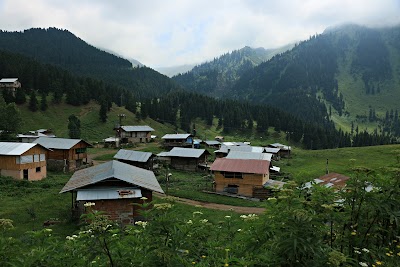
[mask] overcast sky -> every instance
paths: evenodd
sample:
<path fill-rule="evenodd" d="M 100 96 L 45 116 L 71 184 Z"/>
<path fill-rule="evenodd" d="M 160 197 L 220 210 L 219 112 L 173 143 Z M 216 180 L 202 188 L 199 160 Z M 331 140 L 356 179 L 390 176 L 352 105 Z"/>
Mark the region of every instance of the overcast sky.
<path fill-rule="evenodd" d="M 400 23 L 400 0 L 279 0 L 275 1 L 249 0 L 91 0 L 0 0 L 0 30 L 19 31 L 34 27 L 48 28 L 55 27 L 68 30 L 91 45 L 112 50 L 128 59 L 133 58 L 151 67 L 169 66 L 202 62 L 247 45 L 253 47 L 275 48 L 296 41 L 303 40 L 316 33 L 322 33 L 325 28 L 344 23 L 357 23 L 372 26 L 394 25 Z"/>

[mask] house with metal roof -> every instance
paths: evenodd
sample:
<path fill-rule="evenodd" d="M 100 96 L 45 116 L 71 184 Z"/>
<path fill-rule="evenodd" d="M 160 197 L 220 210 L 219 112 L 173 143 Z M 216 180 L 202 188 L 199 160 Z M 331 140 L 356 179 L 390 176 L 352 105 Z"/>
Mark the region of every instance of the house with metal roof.
<path fill-rule="evenodd" d="M 174 147 L 171 151 L 167 152 L 162 152 L 156 155 L 163 160 L 172 167 L 176 169 L 184 170 L 195 171 L 199 169 L 199 165 L 203 165 L 207 163 L 207 158 L 210 154 L 207 150 L 203 149 L 194 149 L 190 148 Z"/>
<path fill-rule="evenodd" d="M 163 146 L 167 148 L 178 147 L 185 147 L 189 148 L 194 146 L 194 139 L 193 135 L 189 134 L 166 134 L 161 138 L 163 142 Z"/>
<path fill-rule="evenodd" d="M 39 144 L 48 149 L 46 156 L 49 170 L 68 171 L 72 171 L 84 166 L 88 164 L 87 148 L 92 147 L 91 144 L 81 139 L 52 138 L 46 137 L 40 137 L 32 142 Z"/>
<path fill-rule="evenodd" d="M 271 161 L 272 157 L 272 154 L 267 153 L 251 152 L 234 151 L 230 151 L 226 157 L 226 158 L 237 159 L 245 159 L 264 160 Z"/>
<path fill-rule="evenodd" d="M 281 157 L 289 157 L 291 152 L 291 147 L 280 143 L 272 143 L 274 144 L 269 144 L 268 147 L 273 148 L 278 148 L 280 149 L 279 153 Z"/>
<path fill-rule="evenodd" d="M 76 171 L 62 189 L 60 193 L 72 192 L 72 205 L 74 214 L 78 216 L 86 212 L 88 207 L 85 207 L 85 203 L 94 203 L 93 209 L 105 212 L 111 219 L 123 224 L 133 224 L 136 218 L 140 216 L 139 211 L 142 209 L 137 205 L 132 204 L 143 204 L 144 201 L 148 202 L 152 201 L 152 191 L 164 193 L 157 180 L 153 172 L 121 162 L 113 160 L 99 165 Z"/>
<path fill-rule="evenodd" d="M 211 166 L 210 169 L 214 174 L 215 188 L 216 192 L 224 192 L 241 195 L 249 197 L 254 197 L 254 188 L 262 187 L 269 179 L 269 171 L 270 163 L 268 160 L 254 159 L 245 159 L 223 158 L 217 158 Z"/>
<path fill-rule="evenodd" d="M 120 149 L 114 157 L 114 159 L 140 168 L 152 170 L 153 168 L 153 160 L 155 156 L 154 154 L 150 152 L 146 152 L 130 150 Z"/>
<path fill-rule="evenodd" d="M 3 78 L 1 79 L 0 80 L 0 88 L 2 89 L 6 89 L 10 90 L 13 94 L 14 95 L 17 88 L 21 88 L 21 84 L 18 80 L 18 78 Z"/>
<path fill-rule="evenodd" d="M 220 148 L 214 152 L 217 158 L 225 157 L 231 152 L 233 151 L 248 152 L 262 153 L 264 150 L 264 148 L 263 147 L 244 145 L 228 145 L 222 144 Z"/>
<path fill-rule="evenodd" d="M 4 142 L 0 142 L 0 176 L 9 176 L 21 180 L 41 180 L 47 176 L 46 157 L 47 149 L 41 145 L 37 144 L 30 143 Z"/>
<path fill-rule="evenodd" d="M 210 147 L 218 149 L 220 148 L 221 144 L 219 141 L 215 140 L 206 140 L 202 142 L 208 147 Z"/>
<path fill-rule="evenodd" d="M 121 126 L 114 130 L 116 130 L 117 137 L 121 138 L 121 143 L 145 143 L 150 142 L 151 138 L 151 133 L 155 131 L 154 129 L 149 126 L 146 125 L 142 126 Z"/>

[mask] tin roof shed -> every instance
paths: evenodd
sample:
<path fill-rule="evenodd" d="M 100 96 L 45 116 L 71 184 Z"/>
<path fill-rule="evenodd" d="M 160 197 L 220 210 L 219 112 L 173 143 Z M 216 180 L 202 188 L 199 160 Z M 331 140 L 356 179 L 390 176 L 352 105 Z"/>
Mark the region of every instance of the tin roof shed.
<path fill-rule="evenodd" d="M 133 166 L 128 164 L 113 160 L 99 165 L 76 171 L 60 192 L 61 193 L 84 188 L 110 179 L 117 179 L 132 185 L 145 188 L 157 192 L 164 193 L 157 180 L 153 172 Z"/>
<path fill-rule="evenodd" d="M 120 149 L 114 157 L 116 159 L 131 161 L 140 162 L 147 162 L 153 154 L 149 152 L 145 152 L 130 150 Z"/>

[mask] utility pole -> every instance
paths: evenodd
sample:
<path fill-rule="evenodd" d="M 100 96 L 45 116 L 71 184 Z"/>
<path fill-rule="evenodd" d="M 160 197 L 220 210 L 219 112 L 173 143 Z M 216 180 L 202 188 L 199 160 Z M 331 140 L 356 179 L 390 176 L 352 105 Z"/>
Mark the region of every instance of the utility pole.
<path fill-rule="evenodd" d="M 328 159 L 326 159 L 326 174 L 329 174 L 328 163 Z"/>

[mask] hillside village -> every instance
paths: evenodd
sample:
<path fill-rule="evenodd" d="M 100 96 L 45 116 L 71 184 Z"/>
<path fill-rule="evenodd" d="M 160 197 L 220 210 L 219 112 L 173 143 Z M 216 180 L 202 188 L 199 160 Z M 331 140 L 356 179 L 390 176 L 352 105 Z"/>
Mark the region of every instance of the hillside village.
<path fill-rule="evenodd" d="M 225 141 L 222 136 L 218 136 L 213 140 L 199 140 L 192 134 L 167 134 L 159 138 L 153 135 L 154 129 L 146 125 L 119 125 L 115 129 L 115 137 L 104 138 L 103 143 L 96 146 L 118 149 L 113 160 L 105 163 L 95 163 L 88 151 L 93 145 L 82 139 L 57 138 L 51 130 L 44 129 L 34 130 L 24 134 L 17 134 L 18 142 L 0 142 L 0 155 L 2 159 L 0 163 L 1 176 L 9 176 L 19 180 L 35 181 L 45 179 L 48 171 L 54 172 L 73 173 L 72 177 L 62 189 L 60 187 L 60 193 L 71 192 L 73 197 L 73 213 L 77 216 L 84 212 L 84 206 L 86 202 L 93 202 L 97 204 L 97 208 L 104 211 L 120 223 L 134 223 L 134 218 L 141 217 L 137 211 L 131 209 L 131 203 L 141 203 L 141 198 L 145 197 L 152 201 L 152 191 L 165 194 L 157 180 L 170 179 L 168 175 L 164 177 L 165 170 L 181 170 L 191 172 L 200 172 L 213 177 L 212 186 L 208 193 L 254 200 L 264 200 L 269 197 L 273 196 L 275 190 L 282 188 L 285 183 L 284 178 L 279 176 L 280 168 L 272 164 L 282 157 L 290 157 L 291 147 L 278 143 L 269 144 L 265 147 L 259 146 L 253 146 L 248 142 Z M 129 149 L 125 149 L 120 147 L 134 147 L 138 144 L 142 144 L 142 151 L 150 143 L 156 142 L 164 151 L 157 154 Z"/>
<path fill-rule="evenodd" d="M 267 51 L 247 47 L 195 67 L 192 71 L 169 78 L 145 66 L 132 67 L 132 62 L 92 46 L 68 31 L 55 28 L 27 30 L 23 32 L 0 32 L 0 149 L 0 265 L 21 266 L 270 266 L 292 267 L 303 266 L 398 266 L 400 254 L 400 148 L 400 116 L 398 110 L 398 87 L 399 27 L 375 29 L 349 25 L 332 32 L 327 31 L 294 45 L 291 50 L 271 53 L 267 61 L 254 56 Z"/>

